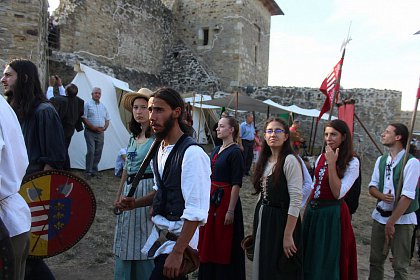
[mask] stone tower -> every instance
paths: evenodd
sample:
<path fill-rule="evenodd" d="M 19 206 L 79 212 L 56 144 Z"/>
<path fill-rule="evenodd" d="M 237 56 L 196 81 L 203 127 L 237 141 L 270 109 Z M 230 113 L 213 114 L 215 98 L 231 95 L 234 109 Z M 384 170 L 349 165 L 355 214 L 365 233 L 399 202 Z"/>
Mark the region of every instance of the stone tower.
<path fill-rule="evenodd" d="M 0 10 L 0 59 L 1 71 L 3 71 L 3 66 L 10 60 L 14 58 L 22 58 L 29 59 L 38 66 L 41 84 L 45 84 L 46 80 L 45 76 L 47 64 L 46 60 L 47 32 L 47 18 L 48 0 L 7 0 L 1 1 Z"/>
<path fill-rule="evenodd" d="M 271 16 L 284 14 L 274 0 L 161 0 L 172 11 L 176 24 L 177 36 L 201 58 L 206 65 L 219 76 L 223 89 L 227 91 L 235 90 L 239 86 L 266 86 L 268 82 L 269 50 Z"/>

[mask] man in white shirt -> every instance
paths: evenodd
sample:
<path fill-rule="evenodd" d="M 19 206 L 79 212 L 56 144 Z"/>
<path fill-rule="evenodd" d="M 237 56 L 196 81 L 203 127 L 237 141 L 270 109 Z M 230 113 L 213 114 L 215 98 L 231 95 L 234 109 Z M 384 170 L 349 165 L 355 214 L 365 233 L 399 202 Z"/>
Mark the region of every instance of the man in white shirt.
<path fill-rule="evenodd" d="M 408 279 L 408 274 L 407 269 L 409 265 L 411 256 L 410 255 L 411 240 L 414 228 L 417 223 L 415 212 L 419 207 L 417 198 L 419 194 L 418 183 L 420 172 L 420 165 L 418 160 L 410 156 L 406 164 L 403 169 L 402 160 L 404 156 L 408 135 L 408 130 L 405 125 L 398 123 L 389 124 L 381 136 L 381 142 L 389 148 L 389 153 L 382 156 L 377 159 L 369 187 L 369 193 L 378 200 L 376 207 L 372 214 L 373 221 L 371 239 L 370 266 L 370 272 L 369 279 L 373 280 L 380 279 L 384 279 L 384 263 L 387 257 L 390 247 L 393 257 L 393 267 L 395 275 L 395 279 Z M 402 188 L 400 197 L 395 197 L 401 173 L 403 177 Z"/>
<path fill-rule="evenodd" d="M 66 95 L 65 90 L 65 89 L 62 84 L 61 78 L 59 76 L 55 75 L 49 77 L 49 86 L 47 90 L 46 95 L 47 99 L 51 99 L 53 97 L 57 95 L 64 96 Z M 54 91 L 55 89 L 59 91 L 58 92 L 54 94 Z"/>
<path fill-rule="evenodd" d="M 26 202 L 18 192 L 23 178 L 29 163 L 24 140 L 20 126 L 16 116 L 13 110 L 7 103 L 4 98 L 0 95 L 0 217 L 8 231 L 11 238 L 14 257 L 14 271 L 15 279 L 24 279 L 26 258 L 29 252 L 29 233 L 31 225 L 31 216 L 29 208 Z"/>
<path fill-rule="evenodd" d="M 155 266 L 150 279 L 188 279 L 184 276 L 179 274 L 184 251 L 188 245 L 196 250 L 198 243 L 198 227 L 206 223 L 209 209 L 210 191 L 210 177 L 211 173 L 209 157 L 201 147 L 197 145 L 193 139 L 184 133 L 188 131 L 183 120 L 184 103 L 180 95 L 175 90 L 168 88 L 161 88 L 152 94 L 148 104 L 151 126 L 157 138 L 163 139 L 161 146 L 153 159 L 152 165 L 156 185 L 154 187 L 155 191 L 144 197 L 135 200 L 131 198 L 122 199 L 128 205 L 123 211 L 152 204 L 153 208 L 153 218 L 154 228 L 142 251 L 155 259 Z M 161 242 L 157 241 L 167 229 L 174 238 L 166 238 Z"/>

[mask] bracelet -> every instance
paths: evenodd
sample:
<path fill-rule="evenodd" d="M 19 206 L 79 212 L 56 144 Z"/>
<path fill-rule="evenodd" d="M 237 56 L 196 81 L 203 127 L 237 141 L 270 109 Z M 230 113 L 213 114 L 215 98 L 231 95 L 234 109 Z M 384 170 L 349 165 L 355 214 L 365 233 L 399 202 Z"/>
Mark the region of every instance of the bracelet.
<path fill-rule="evenodd" d="M 227 214 L 228 213 L 233 215 L 234 213 L 234 211 L 232 210 L 227 210 Z"/>

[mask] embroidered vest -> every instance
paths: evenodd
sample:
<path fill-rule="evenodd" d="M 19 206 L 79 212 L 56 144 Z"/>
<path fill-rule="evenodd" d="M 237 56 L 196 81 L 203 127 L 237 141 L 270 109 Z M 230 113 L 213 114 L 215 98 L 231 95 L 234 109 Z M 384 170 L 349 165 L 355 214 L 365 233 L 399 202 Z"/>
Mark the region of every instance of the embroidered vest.
<path fill-rule="evenodd" d="M 159 187 L 153 200 L 153 215 L 161 215 L 171 221 L 178 221 L 182 215 L 185 208 L 185 202 L 182 194 L 181 185 L 181 179 L 182 163 L 185 151 L 190 145 L 198 145 L 193 139 L 185 134 L 183 134 L 171 151 L 166 161 L 163 172 L 162 177 L 160 176 L 158 168 L 158 153 L 154 156 L 153 163 L 153 171 L 157 180 L 157 183 Z"/>
<path fill-rule="evenodd" d="M 314 199 L 329 200 L 336 200 L 333 195 L 332 193 L 329 185 L 328 166 L 326 162 L 325 154 L 322 154 L 315 169 L 315 182 L 313 196 Z"/>
<path fill-rule="evenodd" d="M 386 161 L 388 156 L 388 154 L 384 154 L 380 159 L 379 166 L 379 190 L 382 194 L 384 187 L 384 177 L 386 165 Z M 401 159 L 398 163 L 393 169 L 393 179 L 394 193 L 396 193 L 396 189 L 398 186 L 399 179 L 401 175 L 402 168 L 402 164 L 403 160 Z M 419 190 L 418 185 L 417 185 L 415 193 L 415 199 L 413 199 L 404 214 L 408 214 L 413 212 L 417 210 L 419 207 L 418 197 L 419 195 Z M 408 160 L 414 157 L 410 154 L 408 156 Z"/>

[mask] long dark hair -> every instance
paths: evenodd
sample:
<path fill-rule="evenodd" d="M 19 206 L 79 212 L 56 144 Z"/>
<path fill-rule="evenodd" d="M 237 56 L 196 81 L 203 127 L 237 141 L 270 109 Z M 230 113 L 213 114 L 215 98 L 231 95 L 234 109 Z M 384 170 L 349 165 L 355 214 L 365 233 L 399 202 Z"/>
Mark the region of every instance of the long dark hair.
<path fill-rule="evenodd" d="M 29 117 L 33 112 L 34 108 L 38 106 L 42 102 L 46 102 L 47 100 L 45 95 L 41 87 L 37 66 L 32 62 L 28 60 L 24 59 L 15 59 L 6 64 L 9 66 L 17 73 L 17 79 L 15 84 L 13 88 L 13 95 L 8 97 L 8 101 L 11 106 L 20 120 L 23 120 Z"/>
<path fill-rule="evenodd" d="M 276 164 L 272 174 L 273 181 L 275 186 L 279 185 L 280 181 L 280 175 L 283 171 L 282 170 L 286 156 L 290 154 L 295 154 L 291 145 L 289 127 L 283 119 L 277 118 L 268 118 L 264 126 L 264 132 L 270 122 L 277 122 L 281 124 L 284 129 L 284 133 L 289 136 L 286 141 L 282 144 L 281 150 L 278 156 Z M 258 160 L 256 166 L 253 179 L 253 183 L 255 191 L 254 195 L 260 193 L 262 190 L 260 181 L 263 174 L 269 158 L 272 154 L 271 150 L 267 143 L 265 139 L 263 140 L 261 152 Z"/>
<path fill-rule="evenodd" d="M 178 123 L 181 130 L 185 133 L 189 135 L 191 134 L 192 130 L 191 126 L 188 126 L 185 121 L 185 105 L 184 101 L 179 93 L 173 89 L 168 87 L 163 87 L 161 88 L 160 88 L 151 95 L 151 97 L 158 98 L 163 100 L 170 106 L 172 110 L 174 110 L 178 107 L 180 108 L 181 113 L 178 119 Z"/>
<path fill-rule="evenodd" d="M 134 138 L 135 138 L 140 135 L 142 131 L 142 127 L 141 124 L 136 121 L 132 112 L 131 113 L 131 119 L 129 125 L 129 129 L 132 134 L 133 134 Z M 150 138 L 152 134 L 152 130 L 150 124 L 145 131 L 145 136 L 146 138 Z M 140 96 L 134 98 L 131 103 L 131 108 L 133 108 L 135 100 L 140 99 L 140 98 L 146 100 L 144 101 L 148 102 L 148 99 L 144 97 Z"/>
<path fill-rule="evenodd" d="M 234 128 L 234 130 L 232 134 L 232 138 L 235 143 L 237 143 L 239 131 L 239 125 L 237 121 L 234 117 L 230 116 L 222 116 L 221 119 L 224 118 L 228 120 L 228 124 L 232 127 Z"/>
<path fill-rule="evenodd" d="M 338 158 L 336 163 L 337 173 L 339 178 L 343 178 L 347 166 L 353 157 L 357 155 L 355 153 L 353 150 L 352 138 L 351 133 L 346 123 L 341 120 L 338 119 L 327 122 L 325 126 L 324 131 L 325 133 L 325 128 L 330 127 L 338 131 L 342 136 L 343 140 L 339 147 L 339 153 Z"/>

